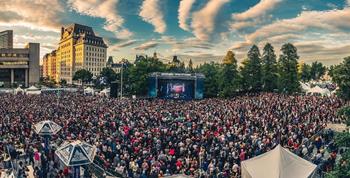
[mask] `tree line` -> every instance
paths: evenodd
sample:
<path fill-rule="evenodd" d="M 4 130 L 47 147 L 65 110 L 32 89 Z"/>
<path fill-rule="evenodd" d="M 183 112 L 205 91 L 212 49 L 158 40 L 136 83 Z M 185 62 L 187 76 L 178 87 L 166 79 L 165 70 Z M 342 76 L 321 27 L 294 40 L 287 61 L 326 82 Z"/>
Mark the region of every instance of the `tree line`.
<path fill-rule="evenodd" d="M 239 66 L 233 51 L 228 51 L 221 63 L 217 62 L 205 63 L 194 67 L 191 59 L 187 66 L 175 56 L 171 62 L 165 63 L 157 58 L 149 57 L 143 57 L 142 60 L 136 60 L 133 64 L 126 60 L 123 61 L 123 76 L 124 82 L 123 89 L 127 94 L 143 96 L 147 95 L 148 81 L 148 75 L 153 72 L 201 73 L 206 76 L 204 83 L 204 93 L 205 97 L 231 97 L 244 92 L 274 92 L 293 93 L 301 91 L 299 81 L 306 82 L 312 80 L 318 80 L 326 73 L 327 69 L 321 62 L 314 62 L 310 65 L 303 63 L 298 63 L 299 57 L 297 53 L 297 48 L 292 44 L 288 43 L 283 45 L 281 49 L 281 55 L 277 58 L 274 48 L 271 44 L 267 43 L 264 47 L 261 54 L 258 46 L 254 45 L 250 48 L 247 54 L 247 58 Z M 98 78 L 92 80 L 92 74 L 88 71 L 83 69 L 76 72 L 73 79 L 82 81 L 82 83 L 86 83 L 93 82 L 98 87 L 107 87 L 111 82 L 120 80 L 120 73 L 116 73 L 110 68 L 104 68 Z"/>

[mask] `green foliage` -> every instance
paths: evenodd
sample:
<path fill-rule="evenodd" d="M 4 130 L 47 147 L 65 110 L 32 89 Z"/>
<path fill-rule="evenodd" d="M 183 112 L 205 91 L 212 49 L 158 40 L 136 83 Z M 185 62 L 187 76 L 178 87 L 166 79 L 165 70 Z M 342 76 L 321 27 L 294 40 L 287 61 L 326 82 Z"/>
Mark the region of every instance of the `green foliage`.
<path fill-rule="evenodd" d="M 93 74 L 89 71 L 85 69 L 81 69 L 77 71 L 76 71 L 73 77 L 73 80 L 79 80 L 83 82 L 81 83 L 87 83 L 92 81 Z"/>
<path fill-rule="evenodd" d="M 219 92 L 219 72 L 221 67 L 220 64 L 212 62 L 210 63 L 206 63 L 202 65 L 201 65 L 194 71 L 201 73 L 202 73 L 205 75 L 204 86 L 204 96 L 207 97 L 217 97 Z"/>
<path fill-rule="evenodd" d="M 194 71 L 192 59 L 190 59 L 189 62 L 188 67 L 188 71 L 191 73 L 195 72 Z"/>
<path fill-rule="evenodd" d="M 300 89 L 300 85 L 298 80 L 298 76 L 297 67 L 298 63 L 297 61 L 299 58 L 296 47 L 293 45 L 289 43 L 282 45 L 281 52 L 283 53 L 280 55 L 279 64 L 279 77 L 280 75 L 279 84 L 279 88 L 281 92 L 290 93 L 298 92 Z"/>
<path fill-rule="evenodd" d="M 219 73 L 219 88 L 220 86 L 219 96 L 224 97 L 229 97 L 234 95 L 239 88 L 238 85 L 238 79 L 239 75 L 237 69 L 237 61 L 232 51 L 228 51 L 223 61 L 224 63 Z"/>
<path fill-rule="evenodd" d="M 333 171 L 327 173 L 325 177 L 328 178 L 346 178 L 350 177 L 350 162 L 349 164 L 350 158 L 350 148 L 349 150 L 350 144 L 350 133 L 344 133 L 338 133 L 336 136 L 335 141 L 338 147 L 347 147 L 348 149 L 341 155 L 341 159 L 339 161 L 336 165 Z"/>
<path fill-rule="evenodd" d="M 166 69 L 166 65 L 157 59 L 151 58 L 146 58 L 137 62 L 136 62 L 134 66 L 130 66 L 126 71 L 125 69 L 124 78 L 124 84 L 128 86 L 123 90 L 125 91 L 129 90 L 130 94 L 141 95 L 143 96 L 147 94 L 148 82 L 148 77 L 150 73 L 157 72 L 164 72 Z"/>
<path fill-rule="evenodd" d="M 100 77 L 103 77 L 108 85 L 110 85 L 111 82 L 116 80 L 117 79 L 117 75 L 114 71 L 113 69 L 106 67 L 107 68 L 103 68 L 100 74 Z"/>
<path fill-rule="evenodd" d="M 54 79 L 47 77 L 40 77 L 39 82 L 40 85 L 43 85 L 51 88 L 54 87 L 55 87 L 56 83 Z"/>
<path fill-rule="evenodd" d="M 62 87 L 63 86 L 67 85 L 67 81 L 65 79 L 61 79 L 59 83 Z"/>
<path fill-rule="evenodd" d="M 344 119 L 347 126 L 350 126 L 350 106 L 347 106 L 343 107 L 339 110 L 337 114 Z M 350 142 L 349 143 L 350 145 Z"/>
<path fill-rule="evenodd" d="M 278 88 L 278 71 L 277 66 L 276 55 L 273 46 L 269 43 L 267 43 L 264 48 L 263 50 L 262 63 L 262 84 L 265 92 L 266 91 L 271 92 Z"/>
<path fill-rule="evenodd" d="M 332 67 L 331 66 L 330 72 L 330 76 L 331 76 L 333 81 L 336 83 L 339 88 L 338 92 L 339 96 L 347 100 L 349 100 L 350 98 L 350 56 L 343 59 L 345 60 L 340 64 Z"/>
<path fill-rule="evenodd" d="M 237 61 L 236 61 L 234 53 L 230 50 L 230 52 L 229 50 L 223 60 L 223 64 L 230 64 L 237 63 Z"/>
<path fill-rule="evenodd" d="M 176 57 L 178 56 L 174 56 L 172 62 L 168 64 L 167 69 L 167 71 L 177 73 L 182 73 L 186 72 L 186 70 L 184 62 L 182 62 Z"/>
<path fill-rule="evenodd" d="M 311 64 L 310 73 L 310 77 L 314 80 L 319 80 L 326 72 L 326 67 L 322 65 L 324 64 L 321 63 L 316 61 Z"/>
<path fill-rule="evenodd" d="M 262 68 L 260 58 L 260 53 L 258 47 L 254 44 L 249 51 L 248 54 L 248 58 L 247 60 L 243 62 L 243 66 L 241 68 L 241 74 L 243 78 L 243 80 L 241 80 L 243 88 L 243 90 L 256 92 L 257 91 L 261 91 L 262 87 Z"/>
<path fill-rule="evenodd" d="M 311 80 L 312 76 L 311 78 L 311 66 L 304 63 L 304 64 L 301 65 L 301 69 L 299 75 L 299 79 L 303 81 L 303 82 L 307 82 Z"/>

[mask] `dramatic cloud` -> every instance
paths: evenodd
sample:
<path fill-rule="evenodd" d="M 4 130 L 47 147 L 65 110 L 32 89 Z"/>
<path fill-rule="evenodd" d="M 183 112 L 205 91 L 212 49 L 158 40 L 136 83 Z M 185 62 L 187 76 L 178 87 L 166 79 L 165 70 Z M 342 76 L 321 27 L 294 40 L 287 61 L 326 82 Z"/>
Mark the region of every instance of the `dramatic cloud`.
<path fill-rule="evenodd" d="M 193 18 L 191 26 L 193 28 L 193 32 L 196 37 L 201 40 L 205 41 L 209 40 L 210 36 L 210 34 L 214 31 L 215 27 L 215 23 L 216 17 L 219 11 L 223 5 L 229 2 L 229 0 L 210 0 L 205 6 L 205 7 L 198 11 L 194 13 L 193 14 Z"/>
<path fill-rule="evenodd" d="M 265 14 L 270 10 L 274 8 L 277 4 L 281 2 L 283 0 L 261 0 L 260 2 L 246 11 L 238 14 L 234 14 L 232 15 L 235 20 L 240 20 L 240 21 L 244 20 L 251 19 L 261 16 Z"/>
<path fill-rule="evenodd" d="M 130 40 L 128 41 L 127 41 L 123 43 L 117 45 L 118 48 L 121 48 L 133 45 L 139 41 L 137 40 Z"/>
<path fill-rule="evenodd" d="M 158 46 L 159 43 L 154 41 L 149 41 L 151 42 L 147 42 L 143 44 L 141 44 L 140 46 L 133 48 L 136 50 L 147 50 L 155 47 Z"/>
<path fill-rule="evenodd" d="M 54 31 L 59 31 L 59 26 L 61 26 L 61 20 L 60 16 L 65 11 L 59 0 L 41 1 L 43 0 L 33 0 L 29 2 L 22 0 L 14 0 L 8 1 L 4 0 L 0 2 L 0 25 L 7 26 L 9 25 L 14 26 L 23 26 L 33 28 L 39 28 Z"/>
<path fill-rule="evenodd" d="M 164 16 L 162 11 L 160 7 L 160 1 L 158 0 L 144 0 L 141 7 L 141 12 L 140 10 L 139 16 L 142 17 L 143 20 L 153 25 L 155 29 L 155 32 L 162 33 L 164 33 L 166 30 L 166 24 L 164 20 Z"/>
<path fill-rule="evenodd" d="M 346 8 L 342 10 L 318 11 L 310 11 L 302 12 L 298 17 L 290 19 L 279 20 L 271 24 L 264 26 L 248 36 L 248 40 L 252 41 L 256 41 L 260 39 L 288 33 L 297 33 L 308 29 L 313 28 L 321 29 L 331 31 L 341 31 L 342 28 L 350 28 L 350 23 L 348 23 L 350 20 L 350 8 Z"/>
<path fill-rule="evenodd" d="M 81 14 L 90 16 L 95 17 L 102 18 L 106 20 L 104 27 L 105 30 L 110 31 L 115 33 L 118 38 L 129 38 L 132 34 L 130 31 L 122 27 L 124 20 L 119 14 L 117 8 L 117 7 L 119 0 L 69 0 L 68 3 L 71 8 L 77 12 Z"/>
<path fill-rule="evenodd" d="M 191 9 L 195 1 L 196 0 L 182 0 L 180 3 L 178 11 L 178 13 L 179 27 L 183 29 L 184 30 L 188 31 L 189 29 L 189 28 L 187 24 L 187 19 L 189 18 Z"/>

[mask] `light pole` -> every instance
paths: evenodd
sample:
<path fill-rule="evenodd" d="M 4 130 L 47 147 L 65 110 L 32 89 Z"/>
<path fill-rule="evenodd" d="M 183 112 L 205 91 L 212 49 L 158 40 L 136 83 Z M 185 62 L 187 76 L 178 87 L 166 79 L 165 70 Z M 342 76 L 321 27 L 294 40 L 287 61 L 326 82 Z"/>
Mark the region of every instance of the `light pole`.
<path fill-rule="evenodd" d="M 122 100 L 123 94 L 123 75 L 124 61 L 122 61 L 121 70 L 121 77 L 120 82 L 121 80 L 120 84 L 121 82 L 120 91 L 120 97 Z"/>

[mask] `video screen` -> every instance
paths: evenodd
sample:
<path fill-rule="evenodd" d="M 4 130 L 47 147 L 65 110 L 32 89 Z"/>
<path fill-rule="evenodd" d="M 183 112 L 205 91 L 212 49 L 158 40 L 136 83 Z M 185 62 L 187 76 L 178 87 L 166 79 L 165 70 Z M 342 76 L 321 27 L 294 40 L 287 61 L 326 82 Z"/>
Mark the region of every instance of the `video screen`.
<path fill-rule="evenodd" d="M 182 80 L 159 80 L 158 86 L 159 96 L 159 97 L 163 98 L 172 99 L 193 99 L 194 95 L 194 81 Z"/>

